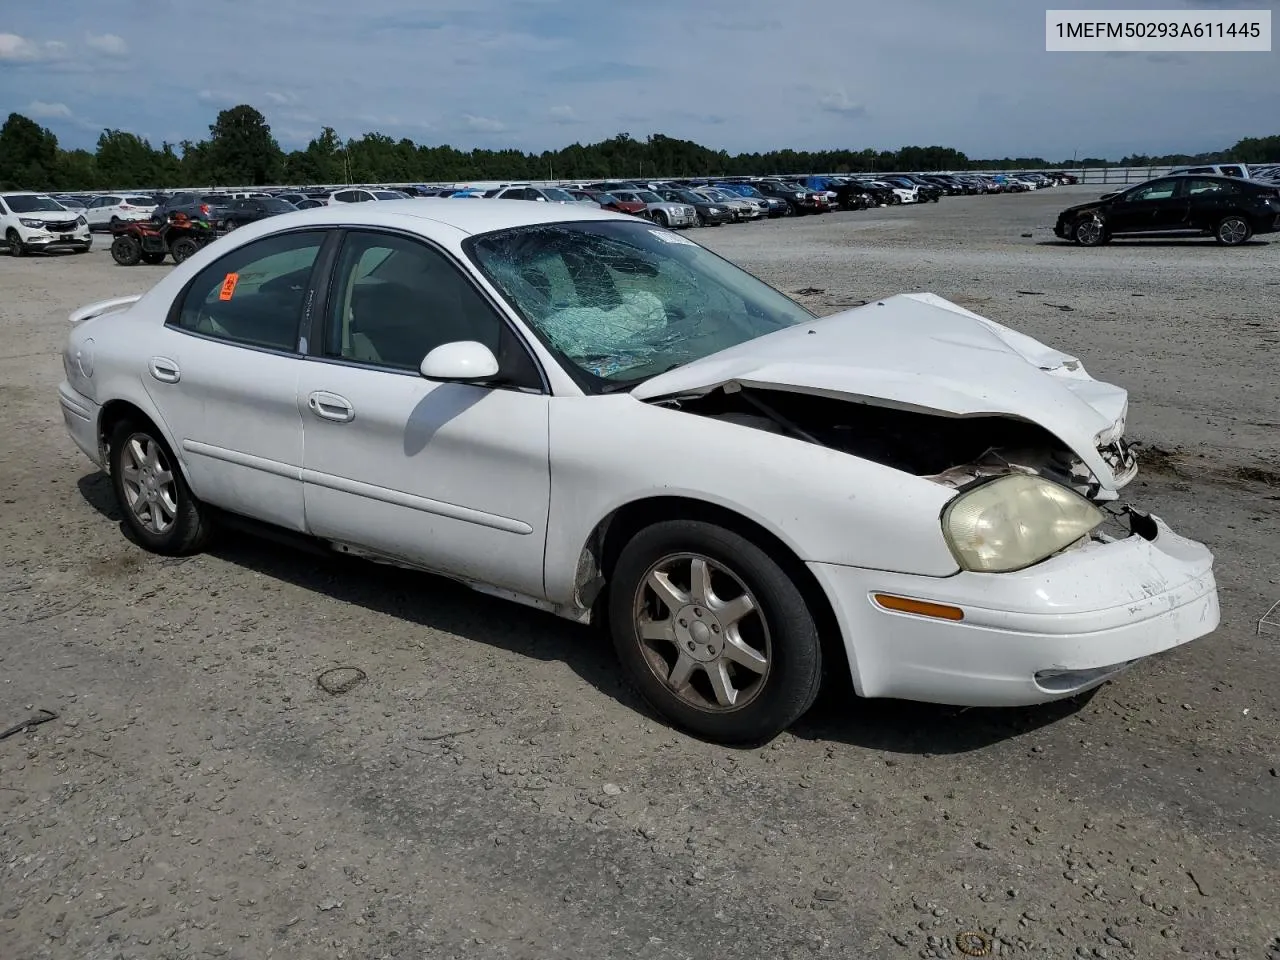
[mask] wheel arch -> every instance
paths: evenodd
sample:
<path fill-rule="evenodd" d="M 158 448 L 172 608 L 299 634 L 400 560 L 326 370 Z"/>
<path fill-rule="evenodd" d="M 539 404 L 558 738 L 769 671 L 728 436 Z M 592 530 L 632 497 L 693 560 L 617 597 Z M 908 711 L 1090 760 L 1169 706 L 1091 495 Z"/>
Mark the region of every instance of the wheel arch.
<path fill-rule="evenodd" d="M 117 398 L 109 401 L 102 406 L 98 417 L 97 434 L 104 472 L 110 473 L 110 456 L 109 443 L 112 432 L 121 421 L 132 419 L 153 427 L 169 449 L 184 478 L 190 486 L 190 478 L 181 450 L 174 440 L 163 421 L 156 412 L 147 409 L 129 399 Z"/>
<path fill-rule="evenodd" d="M 592 530 L 578 556 L 574 587 L 574 597 L 583 607 L 592 611 L 592 620 L 607 623 L 603 611 L 612 574 L 622 550 L 637 532 L 656 523 L 674 520 L 694 520 L 713 523 L 735 532 L 756 544 L 787 572 L 805 599 L 818 627 L 826 679 L 832 679 L 832 664 L 844 664 L 839 679 L 846 684 L 857 674 L 856 665 L 850 662 L 853 647 L 846 642 L 833 606 L 825 590 L 793 548 L 778 535 L 758 522 L 727 506 L 682 495 L 658 495 L 633 500 L 615 509 L 600 520 Z"/>

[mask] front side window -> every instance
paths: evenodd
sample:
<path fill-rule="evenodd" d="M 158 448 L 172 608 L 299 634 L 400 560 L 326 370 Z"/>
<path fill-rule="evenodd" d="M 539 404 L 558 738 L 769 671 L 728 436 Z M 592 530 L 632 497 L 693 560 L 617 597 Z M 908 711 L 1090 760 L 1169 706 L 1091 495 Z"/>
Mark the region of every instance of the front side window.
<path fill-rule="evenodd" d="M 338 259 L 328 317 L 325 350 L 327 356 L 416 372 L 429 352 L 440 345 L 460 341 L 479 341 L 499 354 L 502 322 L 485 299 L 445 255 L 419 241 L 397 235 L 371 232 L 352 232 L 346 239 Z"/>
<path fill-rule="evenodd" d="M 299 342 L 299 330 L 313 267 L 326 234 L 320 230 L 276 235 L 245 244 L 203 270 L 185 292 L 176 323 L 182 329 L 239 344 L 295 352 Z"/>
<path fill-rule="evenodd" d="M 1129 201 L 1151 201 L 1169 199 L 1174 195 L 1178 182 L 1174 180 L 1161 181 L 1136 189 L 1124 198 Z"/>
<path fill-rule="evenodd" d="M 554 349 L 601 390 L 637 381 L 777 330 L 815 319 L 811 313 L 758 279 L 680 235 L 648 224 L 607 221 L 534 225 L 482 235 L 467 241 L 469 255 L 531 327 Z"/>

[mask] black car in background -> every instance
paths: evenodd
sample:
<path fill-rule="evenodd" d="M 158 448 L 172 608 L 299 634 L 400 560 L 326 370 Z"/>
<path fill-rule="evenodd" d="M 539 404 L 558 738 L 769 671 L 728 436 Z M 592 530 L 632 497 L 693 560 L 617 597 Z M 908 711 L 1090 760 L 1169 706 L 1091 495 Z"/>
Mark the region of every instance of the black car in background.
<path fill-rule="evenodd" d="M 777 197 L 785 201 L 795 215 L 824 212 L 829 209 L 825 196 L 794 182 L 775 180 L 761 180 L 751 184 L 767 197 Z"/>
<path fill-rule="evenodd" d="M 665 201 L 689 205 L 695 208 L 698 226 L 719 226 L 734 221 L 734 212 L 722 203 L 717 203 L 689 188 L 665 188 L 657 191 L 660 197 Z"/>
<path fill-rule="evenodd" d="M 856 180 L 857 187 L 870 196 L 874 205 L 891 205 L 901 203 L 900 199 L 890 184 L 880 180 Z"/>
<path fill-rule="evenodd" d="M 229 230 L 276 215 L 295 211 L 299 208 L 294 204 L 280 197 L 233 199 L 227 207 L 221 220 L 221 228 Z"/>
<path fill-rule="evenodd" d="M 1120 192 L 1103 194 L 1098 200 L 1070 207 L 1059 214 L 1054 230 L 1057 236 L 1089 247 L 1104 244 L 1114 236 L 1183 232 L 1211 234 L 1223 245 L 1240 245 L 1256 234 L 1280 231 L 1280 187 L 1222 176 L 1204 175 L 1183 175 L 1158 178 Z"/>

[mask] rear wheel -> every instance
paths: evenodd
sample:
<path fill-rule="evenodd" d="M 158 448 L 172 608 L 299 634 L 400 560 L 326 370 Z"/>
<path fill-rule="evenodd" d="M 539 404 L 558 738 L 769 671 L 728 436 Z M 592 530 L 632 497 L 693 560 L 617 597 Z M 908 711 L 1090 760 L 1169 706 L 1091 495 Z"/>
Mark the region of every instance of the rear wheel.
<path fill-rule="evenodd" d="M 1238 245 L 1247 241 L 1252 235 L 1252 226 L 1245 218 L 1238 216 L 1228 216 L 1219 222 L 1215 230 L 1215 236 L 1218 242 L 1227 245 Z"/>
<path fill-rule="evenodd" d="M 789 574 L 753 542 L 728 529 L 698 521 L 677 520 L 657 523 L 639 532 L 622 550 L 612 576 L 609 593 L 609 623 L 618 657 L 635 687 L 659 713 L 688 731 L 721 743 L 759 743 L 773 738 L 800 717 L 815 701 L 821 681 L 821 650 L 816 622 L 801 592 Z"/>
<path fill-rule="evenodd" d="M 138 264 L 143 257 L 141 245 L 135 238 L 125 235 L 120 235 L 113 240 L 110 250 L 113 258 L 117 264 L 124 266 L 133 266 Z"/>
<path fill-rule="evenodd" d="M 181 555 L 196 552 L 207 542 L 211 526 L 206 510 L 190 491 L 168 446 L 150 423 L 125 420 L 116 425 L 109 440 L 109 465 L 114 492 L 127 528 L 146 549 L 163 555 Z"/>

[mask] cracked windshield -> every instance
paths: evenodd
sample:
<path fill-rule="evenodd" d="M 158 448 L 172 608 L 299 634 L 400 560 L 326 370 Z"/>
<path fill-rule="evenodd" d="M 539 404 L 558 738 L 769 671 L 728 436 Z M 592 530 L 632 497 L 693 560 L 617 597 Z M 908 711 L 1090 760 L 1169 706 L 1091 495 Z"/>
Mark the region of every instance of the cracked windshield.
<path fill-rule="evenodd" d="M 589 222 L 518 228 L 475 239 L 471 254 L 512 304 L 554 348 L 583 371 L 603 380 L 628 382 L 654 375 L 794 324 L 813 321 L 813 315 L 766 284 L 678 234 L 642 224 Z"/>

